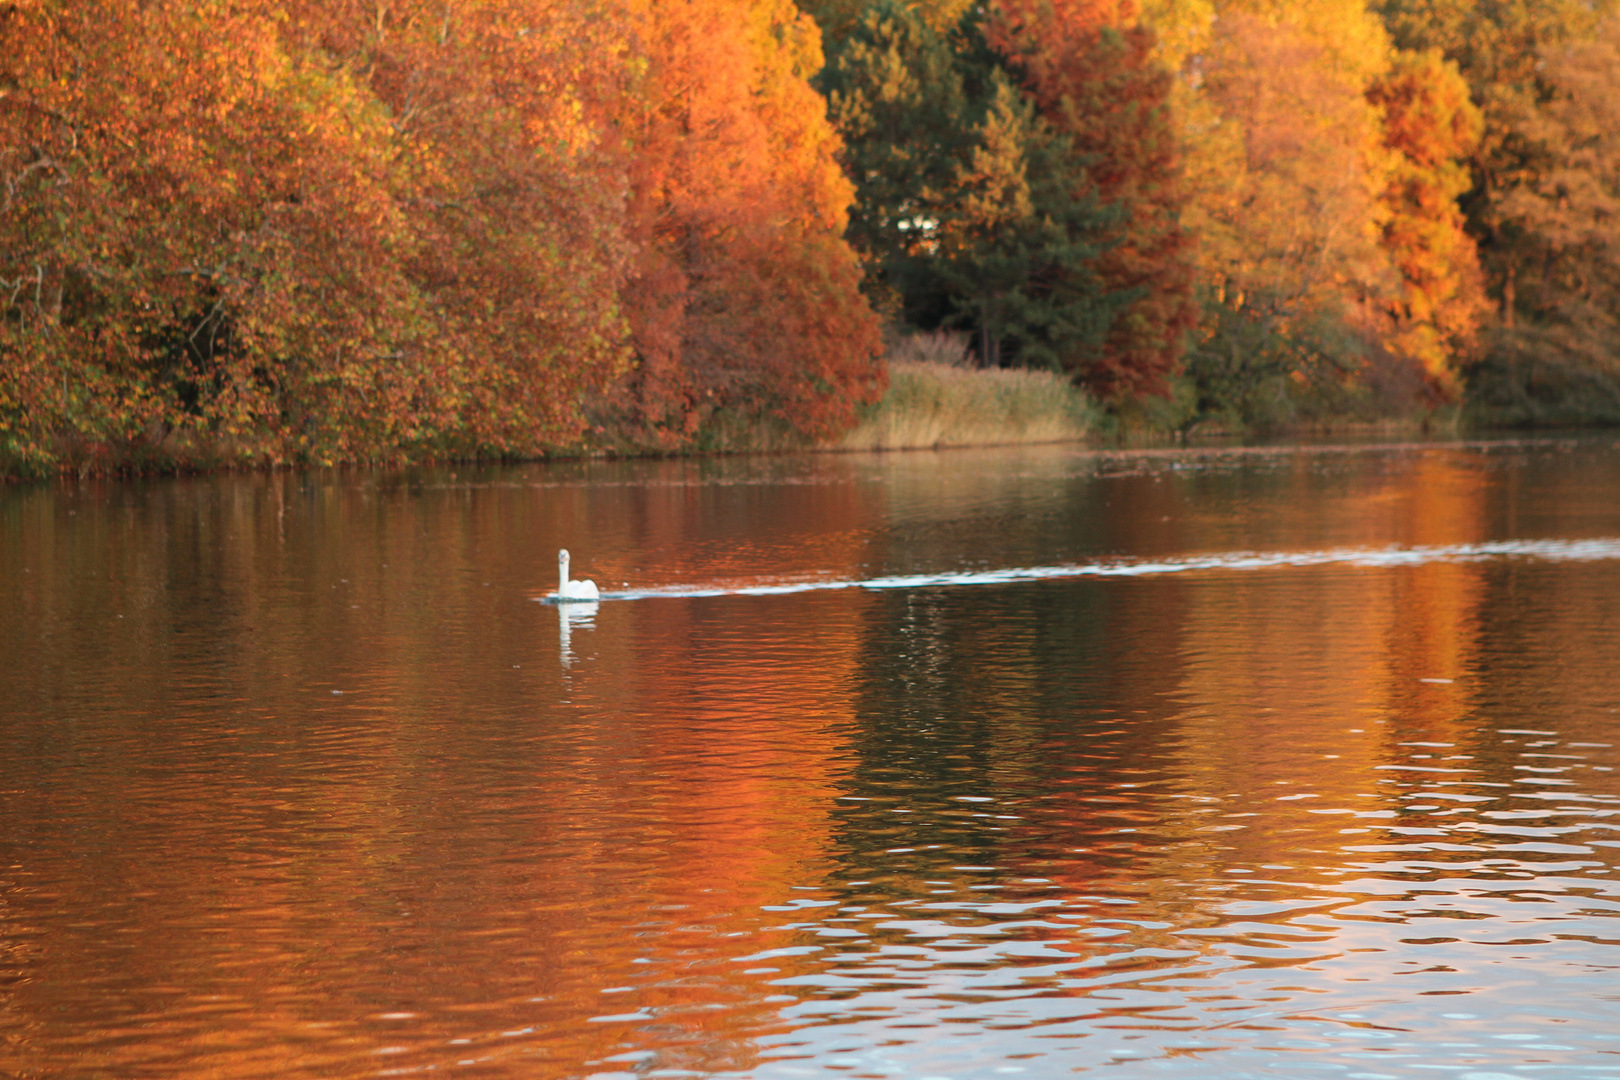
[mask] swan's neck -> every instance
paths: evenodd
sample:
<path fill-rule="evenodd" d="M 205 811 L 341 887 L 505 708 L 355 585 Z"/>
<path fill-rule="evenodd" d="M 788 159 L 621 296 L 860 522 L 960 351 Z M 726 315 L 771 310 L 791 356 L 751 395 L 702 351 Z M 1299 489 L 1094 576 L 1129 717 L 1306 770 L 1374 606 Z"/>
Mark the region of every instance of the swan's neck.
<path fill-rule="evenodd" d="M 570 563 L 570 555 L 566 549 L 561 549 L 558 557 L 559 577 L 559 593 L 565 592 L 569 581 Z"/>

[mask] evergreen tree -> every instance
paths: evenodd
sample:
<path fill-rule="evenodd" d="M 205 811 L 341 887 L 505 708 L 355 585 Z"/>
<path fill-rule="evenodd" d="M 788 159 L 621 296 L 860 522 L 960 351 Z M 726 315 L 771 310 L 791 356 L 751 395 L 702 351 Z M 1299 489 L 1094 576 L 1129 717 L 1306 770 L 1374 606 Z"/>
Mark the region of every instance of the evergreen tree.
<path fill-rule="evenodd" d="M 927 310 L 939 248 L 939 222 L 951 203 L 958 163 L 968 149 L 972 125 L 962 72 L 948 41 L 914 9 L 896 0 L 884 0 L 866 7 L 845 37 L 827 41 L 828 60 L 818 84 L 827 97 L 830 116 L 845 142 L 841 162 L 857 188 L 847 236 L 865 264 L 865 288 L 875 307 L 892 319 L 936 324 L 944 312 Z"/>
<path fill-rule="evenodd" d="M 1097 266 L 1100 281 L 1109 292 L 1128 294 L 1109 327 L 1103 348 L 1085 361 L 1079 372 L 1088 385 L 1107 399 L 1165 393 L 1199 314 L 1195 298 L 1193 236 L 1181 223 L 1185 200 L 1180 151 L 1170 109 L 1171 73 L 1158 61 L 1156 32 L 1141 21 L 1135 0 L 999 0 L 985 26 L 991 45 L 1015 67 L 1045 120 L 1070 139 L 1088 163 L 1087 178 L 1100 199 L 1118 211 Z"/>
<path fill-rule="evenodd" d="M 1120 307 L 1136 294 L 1107 288 L 1094 269 L 1120 214 L 1100 204 L 1084 157 L 1040 115 L 981 33 L 982 12 L 971 11 L 945 33 L 929 13 L 893 0 L 868 5 L 843 36 L 828 38 L 829 61 L 819 80 L 844 143 L 843 162 L 858 191 L 848 238 L 865 261 L 867 294 L 890 319 L 921 328 L 959 327 L 973 331 L 981 363 L 998 366 L 1014 364 L 1083 372 L 1094 362 Z"/>
<path fill-rule="evenodd" d="M 1075 197 L 1076 162 L 1069 140 L 1050 129 L 1006 76 L 997 70 L 992 77 L 993 94 L 966 162 L 956 169 L 953 208 L 942 217 L 942 279 L 950 287 L 959 322 L 977 329 L 981 357 L 989 367 L 1012 361 L 1022 366 L 1074 371 L 1096 356 L 1120 307 L 1134 298 L 1132 293 L 1105 290 L 1095 268 L 1102 249 L 1100 233 L 1119 216 L 1099 210 L 1095 196 Z"/>

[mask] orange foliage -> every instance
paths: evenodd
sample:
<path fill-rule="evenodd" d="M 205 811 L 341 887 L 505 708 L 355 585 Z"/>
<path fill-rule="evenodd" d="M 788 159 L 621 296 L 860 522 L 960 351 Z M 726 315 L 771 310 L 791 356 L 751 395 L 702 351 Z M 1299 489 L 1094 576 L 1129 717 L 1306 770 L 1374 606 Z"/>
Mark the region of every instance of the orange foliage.
<path fill-rule="evenodd" d="M 1391 254 L 1402 281 L 1390 311 L 1395 327 L 1391 343 L 1395 350 L 1420 362 L 1428 375 L 1432 392 L 1444 400 L 1455 400 L 1461 391 L 1454 363 L 1471 352 L 1488 307 L 1474 242 L 1464 231 L 1464 219 L 1456 201 L 1472 184 L 1463 163 L 1478 144 L 1483 126 L 1480 111 L 1470 102 L 1468 86 L 1455 66 L 1435 51 L 1398 53 L 1392 69 L 1368 89 L 1368 99 L 1382 110 L 1384 143 L 1395 155 L 1382 200 L 1388 215 L 1383 226 L 1383 246 Z"/>
<path fill-rule="evenodd" d="M 711 404 L 773 409 L 812 434 L 836 428 L 879 389 L 875 320 L 857 293 L 854 259 L 840 237 L 850 189 L 837 172 L 823 106 L 804 79 L 820 58 L 814 27 L 783 2 L 618 6 L 614 0 L 396 0 L 158 0 L 138 5 L 28 0 L 0 10 L 0 457 L 45 469 L 66 453 L 90 467 L 151 457 L 182 463 L 195 452 L 258 460 L 370 460 L 444 454 L 533 454 L 582 437 L 587 403 L 600 399 L 630 367 L 628 306 L 646 363 L 637 387 L 644 420 L 677 443 Z"/>
<path fill-rule="evenodd" d="M 627 403 L 649 441 L 677 446 L 716 408 L 731 406 L 773 413 L 808 435 L 827 434 L 853 422 L 855 404 L 874 400 L 882 387 L 877 320 L 858 291 L 859 269 L 842 236 L 853 189 L 833 161 L 837 143 L 821 99 L 805 81 L 821 64 L 819 35 L 813 22 L 786 0 L 634 0 L 630 14 L 647 72 L 625 104 L 631 144 L 631 234 L 641 248 L 626 303 L 641 363 Z"/>
<path fill-rule="evenodd" d="M 1097 262 L 1104 288 L 1138 293 L 1114 320 L 1103 353 L 1084 375 L 1089 385 L 1106 397 L 1163 392 L 1198 315 L 1193 296 L 1192 236 L 1179 225 L 1183 201 L 1180 161 L 1169 110 L 1171 75 L 1154 61 L 1155 34 L 1140 22 L 1135 0 L 1001 0 L 986 30 L 991 44 L 1024 70 L 1026 84 L 1046 119 L 1073 139 L 1077 150 L 1096 158 L 1088 171 L 1100 197 L 1124 211 L 1113 244 Z"/>
<path fill-rule="evenodd" d="M 212 21 L 174 5 L 157 4 L 113 12 L 106 5 L 33 4 L 4 13 L 4 109 L 0 114 L 7 195 L 0 220 L 0 275 L 11 288 L 2 326 L 6 364 L 5 434 L 12 450 L 44 452 L 33 443 L 46 431 L 64 428 L 127 439 L 166 419 L 163 385 L 184 378 L 189 349 L 176 362 L 148 343 L 174 323 L 195 321 L 212 344 L 224 328 L 217 316 L 226 306 L 267 314 L 279 298 L 259 282 L 286 280 L 284 262 L 312 217 L 304 208 L 325 193 L 288 169 L 303 163 L 316 178 L 330 170 L 322 139 L 307 136 L 298 114 L 345 110 L 341 87 L 303 84 L 279 100 L 271 91 L 293 75 L 265 21 L 234 12 Z M 351 234 L 379 231 L 358 246 L 386 243 L 394 223 L 369 204 L 374 129 L 363 115 L 345 129 L 352 191 L 364 193 L 340 220 Z M 262 407 L 263 396 L 248 366 L 223 364 L 213 370 L 212 420 L 229 430 Z M 258 338 L 262 327 L 251 315 L 232 331 L 238 340 Z"/>
<path fill-rule="evenodd" d="M 1551 89 L 1546 101 L 1514 118 L 1526 144 L 1535 148 L 1539 166 L 1498 197 L 1497 214 L 1515 233 L 1526 264 L 1512 273 L 1521 292 L 1517 306 L 1538 321 L 1566 328 L 1560 335 L 1580 350 L 1609 355 L 1601 364 L 1612 371 L 1616 328 L 1620 323 L 1620 113 L 1620 17 L 1603 20 L 1588 40 L 1545 49 L 1545 79 Z M 1512 304 L 1505 310 L 1511 324 Z"/>
<path fill-rule="evenodd" d="M 410 220 L 412 245 L 405 270 L 430 299 L 440 354 L 465 370 L 457 403 L 472 447 L 518 451 L 577 436 L 583 426 L 578 401 L 623 372 L 627 358 L 617 295 L 630 253 L 623 239 L 623 166 L 613 148 L 602 146 L 592 113 L 600 97 L 623 77 L 625 46 L 594 6 L 551 0 L 474 0 L 451 7 L 425 0 L 332 4 L 306 0 L 296 30 L 359 78 L 390 117 L 396 175 Z"/>
<path fill-rule="evenodd" d="M 601 183 L 589 140 L 579 135 L 565 12 L 549 2 L 466 5 L 453 16 L 421 4 L 363 11 L 357 4 L 197 3 L 163 0 L 137 6 L 95 1 L 17 5 L 7 10 L 0 132 L 7 196 L 0 210 L 0 275 L 15 287 L 3 298 L 0 349 L 19 360 L 0 379 L 0 433 L 12 454 L 48 462 L 52 440 L 71 430 L 113 456 L 163 450 L 183 455 L 186 438 L 201 434 L 251 455 L 323 460 L 391 457 L 413 449 L 525 449 L 578 432 L 578 393 L 612 375 L 622 360 L 616 301 L 615 185 Z"/>

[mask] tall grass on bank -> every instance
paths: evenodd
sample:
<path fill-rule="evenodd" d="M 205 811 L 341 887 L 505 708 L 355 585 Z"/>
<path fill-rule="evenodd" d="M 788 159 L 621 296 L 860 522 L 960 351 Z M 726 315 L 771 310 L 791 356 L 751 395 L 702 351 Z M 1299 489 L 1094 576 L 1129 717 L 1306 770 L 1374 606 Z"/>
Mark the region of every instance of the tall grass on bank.
<path fill-rule="evenodd" d="M 1056 372 L 974 368 L 967 335 L 957 332 L 937 331 L 897 334 L 889 339 L 886 361 L 890 378 L 888 389 L 877 403 L 860 409 L 858 426 L 845 434 L 820 443 L 809 442 L 783 420 L 727 410 L 715 411 L 701 427 L 691 448 L 700 453 L 763 453 L 814 450 L 882 450 L 1028 444 L 1079 440 L 1096 433 L 1111 420 L 1089 396 Z"/>
<path fill-rule="evenodd" d="M 880 401 L 866 410 L 856 428 L 829 444 L 829 448 L 848 450 L 880 450 L 1056 442 L 1083 439 L 1097 424 L 1102 412 L 1087 395 L 1063 377 L 1051 372 L 1014 369 L 979 369 L 938 362 L 894 358 L 889 362 L 890 386 Z"/>

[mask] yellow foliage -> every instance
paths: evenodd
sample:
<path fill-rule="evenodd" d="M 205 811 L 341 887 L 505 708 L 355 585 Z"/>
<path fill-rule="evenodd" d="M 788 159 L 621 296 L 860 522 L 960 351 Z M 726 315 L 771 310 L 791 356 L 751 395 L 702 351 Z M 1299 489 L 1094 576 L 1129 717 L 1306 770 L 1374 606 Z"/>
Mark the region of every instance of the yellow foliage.
<path fill-rule="evenodd" d="M 1325 50 L 1301 25 L 1230 10 L 1218 18 L 1198 62 L 1199 79 L 1188 119 L 1199 124 L 1185 127 L 1192 198 L 1187 221 L 1202 237 L 1201 259 L 1205 278 L 1227 304 L 1288 320 L 1338 301 L 1356 302 L 1389 285 L 1388 262 L 1377 245 L 1382 214 L 1377 198 L 1390 164 L 1379 140 L 1378 117 L 1359 86 L 1333 65 L 1324 64 Z"/>
<path fill-rule="evenodd" d="M 1397 59 L 1383 23 L 1358 0 L 1148 0 L 1143 15 L 1159 34 L 1161 59 L 1179 74 L 1175 102 L 1190 194 L 1186 223 L 1200 236 L 1200 270 L 1216 301 L 1280 333 L 1330 312 L 1356 334 L 1427 371 L 1433 391 L 1447 398 L 1455 392 L 1454 360 L 1480 317 L 1477 258 L 1461 228 L 1455 200 L 1467 183 L 1458 159 L 1468 153 L 1479 132 L 1455 71 L 1429 70 L 1441 61 Z M 1462 125 L 1450 133 L 1417 130 L 1425 123 Z M 1423 139 L 1445 143 L 1435 154 L 1413 149 Z"/>

